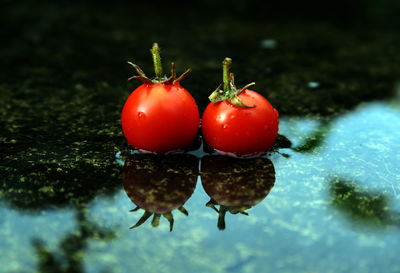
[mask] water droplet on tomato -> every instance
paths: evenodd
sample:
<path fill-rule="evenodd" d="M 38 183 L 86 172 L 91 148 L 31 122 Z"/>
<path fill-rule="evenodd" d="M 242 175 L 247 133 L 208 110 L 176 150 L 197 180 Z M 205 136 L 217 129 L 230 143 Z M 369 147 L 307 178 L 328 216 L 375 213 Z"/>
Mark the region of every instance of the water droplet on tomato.
<path fill-rule="evenodd" d="M 228 127 L 228 125 L 227 124 L 223 124 L 222 127 L 223 129 L 227 129 Z"/>
<path fill-rule="evenodd" d="M 145 118 L 145 114 L 142 112 L 138 112 L 138 118 L 140 119 L 144 119 Z"/>

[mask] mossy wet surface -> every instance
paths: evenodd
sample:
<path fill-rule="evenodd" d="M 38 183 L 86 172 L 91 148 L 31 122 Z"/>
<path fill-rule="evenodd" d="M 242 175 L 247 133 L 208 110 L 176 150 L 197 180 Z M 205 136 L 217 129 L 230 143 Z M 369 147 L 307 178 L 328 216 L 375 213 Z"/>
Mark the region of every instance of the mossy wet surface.
<path fill-rule="evenodd" d="M 141 272 L 167 271 L 184 272 L 188 267 L 194 272 L 262 272 L 265 268 L 277 272 L 400 272 L 400 266 L 393 250 L 398 247 L 400 205 L 399 168 L 399 102 L 400 56 L 397 49 L 400 42 L 395 26 L 364 24 L 358 17 L 343 25 L 340 21 L 291 19 L 283 15 L 267 18 L 256 12 L 255 18 L 245 14 L 237 7 L 225 13 L 209 2 L 193 13 L 182 7 L 167 10 L 165 5 L 155 8 L 149 17 L 147 5 L 117 2 L 112 5 L 65 2 L 19 2 L 5 1 L 1 10 L 2 37 L 8 37 L 0 56 L 3 64 L 0 75 L 0 174 L 1 242 L 0 272 L 66 272 L 124 272 L 134 267 Z M 161 45 L 165 69 L 169 61 L 175 61 L 178 73 L 191 67 L 194 72 L 181 84 L 193 94 L 202 113 L 208 103 L 207 97 L 222 81 L 222 59 L 231 56 L 238 86 L 253 81 L 257 83 L 254 89 L 266 96 L 280 113 L 280 146 L 266 157 L 273 162 L 277 180 L 266 199 L 249 211 L 249 215 L 226 215 L 226 231 L 218 232 L 216 214 L 205 206 L 210 199 L 198 181 L 195 192 L 185 205 L 190 216 L 186 218 L 176 215 L 174 231 L 169 233 L 168 224 L 161 222 L 157 229 L 144 225 L 134 230 L 128 229 L 138 218 L 128 212 L 134 206 L 122 188 L 122 168 L 115 156 L 119 152 L 126 156 L 130 150 L 121 132 L 120 115 L 124 101 L 138 84 L 125 81 L 135 73 L 125 61 L 135 61 L 148 75 L 152 75 L 152 62 L 149 49 L 154 40 Z M 249 163 L 247 173 L 258 173 L 258 165 Z M 308 254 L 313 249 L 320 250 L 316 256 Z"/>

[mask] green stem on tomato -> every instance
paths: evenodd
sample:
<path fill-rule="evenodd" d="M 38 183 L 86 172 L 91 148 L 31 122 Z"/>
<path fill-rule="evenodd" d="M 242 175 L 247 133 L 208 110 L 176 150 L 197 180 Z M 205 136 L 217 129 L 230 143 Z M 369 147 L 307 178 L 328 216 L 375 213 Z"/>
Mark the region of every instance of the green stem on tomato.
<path fill-rule="evenodd" d="M 152 50 L 151 48 L 151 53 L 153 58 L 155 74 L 157 79 L 161 79 L 163 77 L 163 73 L 161 61 L 160 51 L 159 47 L 157 43 L 153 43 Z"/>
<path fill-rule="evenodd" d="M 230 86 L 229 81 L 230 83 L 229 74 L 231 73 L 229 73 L 232 62 L 232 59 L 227 57 L 226 57 L 223 62 L 223 89 L 225 92 L 229 90 L 230 90 Z"/>
<path fill-rule="evenodd" d="M 234 83 L 234 75 L 230 72 L 230 68 L 232 64 L 232 58 L 227 57 L 222 61 L 223 67 L 223 82 L 209 97 L 211 102 L 215 103 L 226 100 L 236 106 L 240 107 L 251 108 L 256 106 L 254 105 L 247 105 L 237 96 L 247 88 L 255 84 L 254 82 L 247 85 L 241 89 L 237 89 Z"/>

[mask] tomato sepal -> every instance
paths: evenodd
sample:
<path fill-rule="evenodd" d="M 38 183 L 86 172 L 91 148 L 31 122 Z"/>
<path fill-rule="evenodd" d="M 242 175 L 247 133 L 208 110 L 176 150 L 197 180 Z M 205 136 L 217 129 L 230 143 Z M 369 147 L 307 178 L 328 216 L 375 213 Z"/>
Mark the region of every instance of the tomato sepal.
<path fill-rule="evenodd" d="M 127 63 L 134 68 L 138 75 L 131 76 L 128 80 L 138 79 L 144 83 L 136 88 L 127 99 L 122 110 L 121 119 L 122 130 L 126 139 L 131 147 L 144 153 L 164 154 L 185 152 L 187 148 L 194 139 L 199 129 L 200 119 L 197 105 L 194 99 L 187 90 L 180 85 L 180 81 L 188 75 L 191 70 L 189 69 L 177 78 L 175 68 L 175 64 L 171 62 L 171 76 L 168 78 L 163 74 L 159 49 L 157 43 L 154 43 L 151 52 L 154 63 L 155 78 L 151 79 L 147 76 L 139 66 L 131 62 Z"/>
<path fill-rule="evenodd" d="M 171 76 L 168 78 L 163 74 L 161 62 L 160 51 L 157 43 L 154 43 L 151 52 L 153 57 L 154 67 L 156 77 L 152 79 L 146 76 L 142 69 L 137 65 L 129 61 L 127 63 L 133 67 L 136 71 L 138 75 L 133 76 L 127 79 L 130 81 L 134 79 L 139 80 L 145 84 L 155 84 L 159 83 L 163 84 L 170 85 L 178 83 L 184 79 L 191 72 L 191 68 L 188 69 L 177 78 L 176 75 L 175 65 L 174 62 L 171 62 Z"/>
<path fill-rule="evenodd" d="M 212 92 L 210 96 L 208 97 L 211 102 L 216 103 L 222 101 L 227 101 L 236 106 L 246 108 L 252 108 L 257 106 L 255 105 L 247 105 L 238 97 L 238 93 L 239 94 L 255 84 L 255 82 L 251 82 L 240 89 L 237 88 L 234 81 L 234 74 L 229 72 L 232 62 L 231 58 L 225 58 L 223 62 L 223 83 L 218 86 L 216 90 Z"/>

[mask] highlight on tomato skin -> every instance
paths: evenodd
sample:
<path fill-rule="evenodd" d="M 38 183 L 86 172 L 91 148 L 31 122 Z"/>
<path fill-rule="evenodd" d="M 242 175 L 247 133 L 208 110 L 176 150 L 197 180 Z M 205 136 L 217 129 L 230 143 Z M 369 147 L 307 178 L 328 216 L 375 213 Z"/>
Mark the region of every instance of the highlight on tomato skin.
<path fill-rule="evenodd" d="M 203 188 L 211 200 L 205 205 L 215 210 L 218 214 L 218 228 L 221 230 L 225 229 L 225 216 L 227 212 L 234 214 L 241 214 L 248 215 L 246 211 L 264 200 L 275 184 L 275 169 L 271 160 L 267 158 L 263 157 L 248 159 L 243 159 L 221 156 L 206 156 L 202 158 L 200 174 Z"/>
<path fill-rule="evenodd" d="M 202 120 L 202 132 L 205 142 L 217 152 L 220 154 L 237 157 L 250 157 L 259 155 L 265 153 L 272 148 L 278 134 L 279 114 L 277 110 L 272 106 L 268 100 L 258 93 L 247 88 L 255 84 L 251 83 L 240 89 L 236 88 L 233 74 L 228 72 L 231 64 L 231 59 L 226 58 L 223 63 L 223 77 L 224 83 L 219 86 L 210 96 L 210 102 L 203 113 Z"/>
<path fill-rule="evenodd" d="M 174 152 L 181 151 L 188 147 L 195 139 L 200 126 L 200 117 L 197 105 L 194 99 L 187 90 L 180 85 L 180 81 L 186 77 L 190 71 L 190 69 L 177 78 L 176 76 L 174 63 L 171 64 L 171 75 L 168 79 L 162 72 L 161 60 L 158 46 L 155 42 L 151 51 L 153 58 L 156 77 L 150 80 L 137 65 L 130 63 L 136 71 L 138 75 L 130 78 L 129 80 L 138 79 L 144 83 L 136 88 L 128 98 L 124 105 L 121 116 L 121 124 L 124 135 L 127 140 L 129 145 L 136 149 L 158 154 L 164 154 Z"/>
<path fill-rule="evenodd" d="M 157 227 L 162 216 L 170 222 L 170 232 L 173 228 L 174 220 L 172 212 L 178 210 L 187 216 L 189 214 L 183 206 L 193 193 L 196 187 L 198 172 L 199 159 L 193 155 L 187 154 L 160 155 L 148 154 L 132 154 L 125 162 L 122 175 L 123 185 L 127 195 L 136 206 L 132 211 L 136 211 L 140 209 L 144 210 L 143 215 L 131 229 L 136 228 L 143 224 L 148 219 L 153 215 L 152 226 Z"/>

